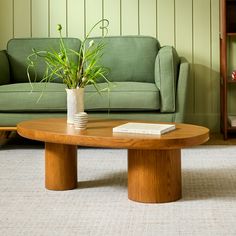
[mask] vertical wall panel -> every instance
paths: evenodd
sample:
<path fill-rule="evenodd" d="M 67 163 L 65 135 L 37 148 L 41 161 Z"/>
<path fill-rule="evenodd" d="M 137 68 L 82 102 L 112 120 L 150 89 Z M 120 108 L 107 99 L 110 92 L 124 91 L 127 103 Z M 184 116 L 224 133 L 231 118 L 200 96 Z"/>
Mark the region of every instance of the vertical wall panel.
<path fill-rule="evenodd" d="M 210 44 L 211 40 L 210 13 L 210 0 L 194 0 L 194 10 L 193 14 L 194 18 L 193 24 L 194 30 L 194 40 L 193 38 L 194 46 L 194 64 L 195 86 L 195 106 L 196 112 L 200 113 L 208 113 L 211 109 L 211 98 L 212 94 L 211 85 L 211 77 L 210 73 L 211 61 L 211 46 Z"/>
<path fill-rule="evenodd" d="M 220 28 L 219 21 L 219 10 L 220 12 L 219 5 L 219 0 L 211 0 L 211 49 L 212 53 L 211 54 L 211 69 L 212 95 L 212 102 L 211 106 L 212 110 L 212 113 L 216 113 L 219 111 L 220 107 L 219 90 L 220 90 L 219 85 L 220 85 L 219 64 L 220 53 L 219 46 L 220 48 L 219 41 L 219 26 Z"/>
<path fill-rule="evenodd" d="M 30 37 L 31 35 L 31 4 L 30 0 L 14 0 L 14 37 Z"/>
<path fill-rule="evenodd" d="M 32 0 L 32 37 L 48 37 L 49 33 L 48 26 L 48 0 L 43 0 L 37 1 L 39 0 Z"/>
<path fill-rule="evenodd" d="M 192 8 L 192 1 L 188 0 L 176 0 L 175 4 L 176 8 L 176 14 L 175 12 L 176 18 L 175 24 L 176 26 L 176 48 L 179 55 L 183 56 L 187 59 L 189 63 L 192 63 L 193 38 L 192 35 L 193 29 L 192 25 L 193 23 L 192 19 L 193 15 Z M 194 89 L 193 72 L 192 65 L 191 67 L 190 76 L 190 80 L 188 84 L 188 94 L 194 95 Z M 188 96 L 187 108 L 188 112 L 188 113 L 193 114 L 194 112 L 194 96 Z"/>
<path fill-rule="evenodd" d="M 104 18 L 108 19 L 109 21 L 109 28 L 108 35 L 120 35 L 121 31 L 120 22 L 120 17 L 121 13 L 120 2 L 122 1 L 118 0 L 112 0 L 114 1 L 108 0 L 104 0 Z"/>
<path fill-rule="evenodd" d="M 192 1 L 188 0 L 176 0 L 176 22 L 175 20 L 176 28 L 176 50 L 177 48 L 179 54 L 185 57 L 186 57 L 189 62 L 192 62 L 192 29 L 193 31 L 192 24 L 193 24 L 192 19 L 193 16 L 192 11 Z"/>
<path fill-rule="evenodd" d="M 61 24 L 63 28 L 62 31 L 63 36 L 66 36 L 67 32 L 67 23 L 66 25 L 67 17 L 66 11 L 67 9 L 66 0 L 49 0 L 50 4 L 49 9 L 49 19 L 50 37 L 58 37 L 59 35 L 57 29 L 57 25 L 60 24 Z"/>
<path fill-rule="evenodd" d="M 103 15 L 102 2 L 102 0 L 86 0 L 86 34 L 88 34 L 91 29 L 98 21 L 102 19 Z M 101 36 L 102 34 L 102 30 L 101 30 L 98 25 L 93 31 L 91 35 L 92 36 Z"/>
<path fill-rule="evenodd" d="M 122 35 L 137 35 L 139 32 L 139 16 L 138 18 L 139 13 L 139 9 L 138 0 L 122 0 L 122 19 L 121 23 L 122 31 Z"/>
<path fill-rule="evenodd" d="M 109 35 L 147 35 L 156 36 L 162 45 L 171 45 L 176 46 L 177 51 L 180 56 L 185 56 L 191 65 L 191 74 L 189 84 L 189 91 L 187 113 L 194 117 L 193 121 L 211 126 L 219 121 L 219 39 L 218 35 L 219 29 L 219 0 L 0 0 L 0 49 L 6 48 L 6 42 L 13 37 L 59 37 L 56 27 L 59 22 L 63 27 L 63 35 L 75 37 L 83 38 L 85 34 L 96 22 L 104 17 L 110 20 Z M 231 62 L 228 71 L 229 73 L 236 68 L 236 38 L 230 38 L 229 53 L 228 57 Z M 236 90 L 236 86 L 230 87 L 229 104 L 230 111 L 236 114 L 235 98 Z M 102 31 L 98 28 L 93 32 L 92 36 L 102 35 Z"/>
<path fill-rule="evenodd" d="M 175 1 L 173 0 L 157 0 L 157 20 L 158 34 L 158 38 L 162 46 L 163 45 L 175 45 L 175 11 L 174 7 L 175 5 Z"/>
<path fill-rule="evenodd" d="M 0 50 L 5 49 L 6 47 L 7 41 L 13 37 L 13 0 L 0 0 L 0 35 L 1 33 L 0 42 Z"/>
<path fill-rule="evenodd" d="M 156 0 L 148 0 L 150 1 L 144 0 L 139 0 L 139 9 L 140 33 L 142 35 L 149 35 L 155 37 L 156 37 L 157 34 L 156 29 L 157 29 L 156 24 Z"/>
<path fill-rule="evenodd" d="M 77 37 L 81 39 L 85 38 L 84 37 L 84 0 L 67 0 L 68 2 L 68 18 L 68 36 L 73 37 Z"/>

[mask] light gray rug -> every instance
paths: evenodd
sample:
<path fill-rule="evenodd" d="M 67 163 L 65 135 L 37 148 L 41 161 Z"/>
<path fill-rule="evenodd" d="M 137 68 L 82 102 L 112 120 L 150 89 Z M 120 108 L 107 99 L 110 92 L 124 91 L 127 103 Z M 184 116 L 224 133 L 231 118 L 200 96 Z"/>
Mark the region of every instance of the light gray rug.
<path fill-rule="evenodd" d="M 0 235 L 7 236 L 15 235 L 20 236 L 49 235 L 47 236 L 100 235 L 104 236 L 111 235 L 131 235 L 136 236 L 145 235 L 171 236 L 175 235 L 224 236 L 236 235 L 236 146 L 204 146 L 182 150 L 183 186 L 183 198 L 177 202 L 162 204 L 145 204 L 133 202 L 127 199 L 127 154 L 126 150 L 94 149 L 79 149 L 79 166 L 78 173 L 80 181 L 77 189 L 63 192 L 49 191 L 44 189 L 44 151 L 42 147 L 33 146 L 27 147 L 13 146 L 5 147 L 0 150 Z"/>

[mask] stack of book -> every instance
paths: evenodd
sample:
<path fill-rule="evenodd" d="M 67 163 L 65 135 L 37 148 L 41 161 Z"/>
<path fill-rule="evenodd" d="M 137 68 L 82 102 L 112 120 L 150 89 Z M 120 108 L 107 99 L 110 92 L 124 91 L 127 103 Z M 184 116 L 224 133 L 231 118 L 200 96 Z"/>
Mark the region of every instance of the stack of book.
<path fill-rule="evenodd" d="M 229 116 L 228 117 L 228 121 L 231 127 L 236 127 L 236 116 L 235 115 L 231 115 Z"/>

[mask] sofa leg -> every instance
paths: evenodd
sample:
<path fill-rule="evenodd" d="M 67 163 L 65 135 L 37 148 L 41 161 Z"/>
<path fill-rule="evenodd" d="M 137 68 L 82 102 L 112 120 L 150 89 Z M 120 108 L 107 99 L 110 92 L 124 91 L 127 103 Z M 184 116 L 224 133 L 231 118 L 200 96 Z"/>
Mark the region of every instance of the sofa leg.
<path fill-rule="evenodd" d="M 4 131 L 0 130 L 0 146 L 2 146 L 6 144 L 9 139 L 10 134 L 11 136 L 11 131 Z"/>
<path fill-rule="evenodd" d="M 0 131 L 0 139 L 8 139 L 10 137 L 11 133 L 11 131 Z"/>
<path fill-rule="evenodd" d="M 10 138 L 16 133 L 16 127 L 0 127 L 0 144 L 1 146 L 7 143 Z"/>
<path fill-rule="evenodd" d="M 14 130 L 15 131 L 18 129 L 15 127 L 0 127 L 0 139 L 6 139 L 10 138 L 10 137 Z"/>

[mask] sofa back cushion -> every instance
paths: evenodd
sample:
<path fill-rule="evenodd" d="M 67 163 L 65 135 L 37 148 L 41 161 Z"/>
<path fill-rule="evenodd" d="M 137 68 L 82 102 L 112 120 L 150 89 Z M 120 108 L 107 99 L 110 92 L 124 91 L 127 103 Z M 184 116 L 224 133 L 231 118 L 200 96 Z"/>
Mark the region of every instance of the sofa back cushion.
<path fill-rule="evenodd" d="M 155 80 L 156 84 L 160 91 L 161 101 L 161 112 L 174 112 L 176 108 L 175 104 L 176 98 L 176 89 L 179 70 L 179 67 L 180 59 L 175 49 L 171 46 L 165 46 L 160 49 L 156 58 L 155 69 Z"/>
<path fill-rule="evenodd" d="M 102 39 L 105 45 L 103 52 L 103 56 L 101 57 L 100 62 L 103 66 L 107 67 L 109 71 L 107 78 L 111 81 L 118 82 L 145 82 L 154 83 L 154 75 L 155 59 L 158 51 L 160 47 L 159 42 L 154 38 L 146 36 L 112 36 L 110 37 L 106 37 Z M 92 38 L 96 43 L 102 38 Z"/>
<path fill-rule="evenodd" d="M 7 51 L 9 59 L 11 72 L 11 79 L 13 83 L 28 82 L 27 71 L 27 67 L 29 62 L 27 59 L 28 56 L 33 53 L 32 49 L 36 49 L 38 51 L 44 50 L 51 51 L 56 50 L 54 51 L 59 51 L 59 38 L 19 38 L 17 39 L 13 39 L 9 41 L 7 47 Z M 40 81 L 42 79 L 46 69 L 46 65 L 43 59 L 41 57 L 37 62 L 37 66 L 35 72 L 31 69 L 31 75 L 33 81 L 36 78 L 36 81 Z M 80 47 L 81 43 L 79 39 L 73 38 L 65 38 L 64 41 L 68 48 L 78 51 Z M 73 57 L 73 61 L 77 59 L 76 57 Z M 62 82 L 61 80 L 56 82 Z M 35 77 L 36 73 L 37 77 Z"/>

